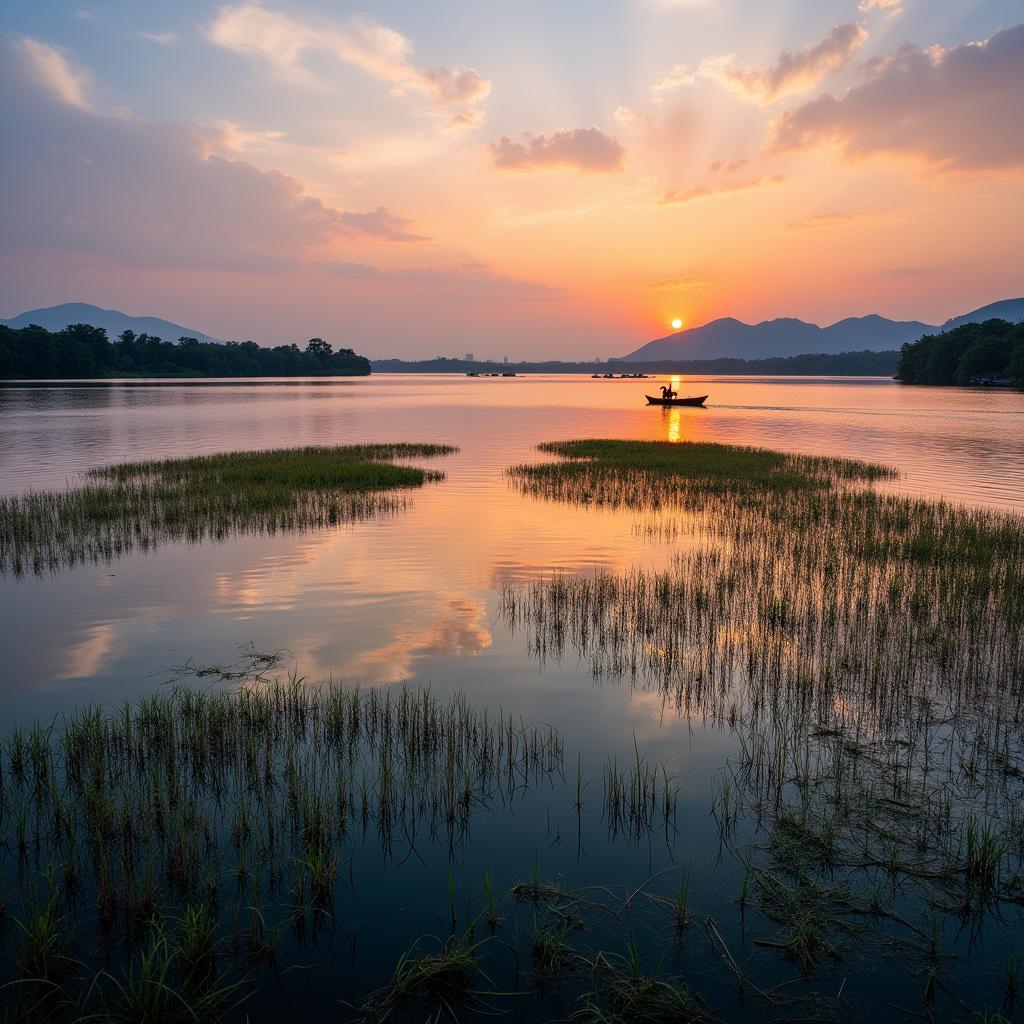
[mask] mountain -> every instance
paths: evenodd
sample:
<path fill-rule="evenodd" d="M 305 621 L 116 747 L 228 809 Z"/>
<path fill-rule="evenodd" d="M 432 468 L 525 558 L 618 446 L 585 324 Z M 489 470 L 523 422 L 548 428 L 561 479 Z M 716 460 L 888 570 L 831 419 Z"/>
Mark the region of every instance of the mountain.
<path fill-rule="evenodd" d="M 999 301 L 980 308 L 970 313 L 946 321 L 941 328 L 943 332 L 961 326 L 966 323 L 981 322 L 990 319 L 1001 319 L 1014 323 L 1024 321 L 1024 297 Z"/>
<path fill-rule="evenodd" d="M 923 323 L 894 321 L 875 315 L 845 319 L 825 328 L 793 318 L 780 318 L 751 325 L 729 317 L 651 341 L 622 359 L 645 362 L 666 359 L 760 358 L 798 355 L 808 353 L 835 353 L 858 350 L 880 351 L 897 349 L 905 342 L 913 341 L 936 328 Z"/>
<path fill-rule="evenodd" d="M 895 321 L 875 314 L 844 319 L 825 328 L 793 318 L 781 318 L 751 325 L 729 317 L 651 341 L 622 358 L 626 361 L 645 362 L 668 359 L 760 358 L 815 353 L 831 354 L 855 350 L 882 351 L 895 349 L 926 334 L 948 330 L 968 322 L 981 322 L 995 317 L 1015 321 L 1024 320 L 1024 298 L 1000 301 L 955 318 L 940 326 L 914 321 Z"/>
<path fill-rule="evenodd" d="M 81 323 L 106 329 L 108 337 L 112 340 L 125 330 L 131 330 L 138 334 L 144 333 L 157 336 L 166 341 L 176 341 L 181 337 L 193 337 L 204 342 L 219 342 L 220 340 L 193 329 L 182 326 L 160 318 L 148 316 L 132 316 L 116 310 L 103 309 L 86 303 L 66 303 L 55 306 L 27 311 L 7 320 L 0 320 L 0 324 L 16 329 L 35 324 L 51 331 L 59 331 L 70 324 Z"/>

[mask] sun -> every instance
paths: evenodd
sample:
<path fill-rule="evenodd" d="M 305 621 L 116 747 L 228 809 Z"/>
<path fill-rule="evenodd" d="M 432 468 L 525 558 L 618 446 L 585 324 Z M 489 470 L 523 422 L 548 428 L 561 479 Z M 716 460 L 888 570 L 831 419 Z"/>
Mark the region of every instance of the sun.
<path fill-rule="evenodd" d="M 675 330 L 681 329 L 683 325 L 683 321 L 679 318 L 676 318 L 671 321 L 671 327 Z"/>

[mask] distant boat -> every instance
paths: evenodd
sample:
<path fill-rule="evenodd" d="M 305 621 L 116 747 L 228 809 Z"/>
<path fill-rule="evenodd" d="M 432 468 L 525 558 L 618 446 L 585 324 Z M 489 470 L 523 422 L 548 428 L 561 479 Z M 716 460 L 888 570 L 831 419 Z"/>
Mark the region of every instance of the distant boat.
<path fill-rule="evenodd" d="M 969 381 L 970 385 L 987 387 L 1004 388 L 1009 388 L 1014 387 L 1016 383 L 1014 379 L 1010 378 L 1000 378 L 993 375 L 982 375 L 971 377 Z"/>
<path fill-rule="evenodd" d="M 702 407 L 708 396 L 708 395 L 669 399 L 646 395 L 647 402 L 651 405 L 662 406 L 679 406 Z"/>
<path fill-rule="evenodd" d="M 518 373 L 514 372 L 504 372 L 500 374 L 503 377 L 516 377 Z"/>
<path fill-rule="evenodd" d="M 468 377 L 479 377 L 480 373 L 477 371 L 471 371 L 466 373 L 467 378 Z"/>

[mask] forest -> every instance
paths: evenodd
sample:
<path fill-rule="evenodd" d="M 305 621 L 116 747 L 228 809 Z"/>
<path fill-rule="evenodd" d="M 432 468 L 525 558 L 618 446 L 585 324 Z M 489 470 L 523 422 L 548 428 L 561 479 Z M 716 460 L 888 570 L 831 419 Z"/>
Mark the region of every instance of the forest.
<path fill-rule="evenodd" d="M 902 347 L 895 379 L 907 384 L 966 385 L 975 377 L 993 377 L 997 379 L 1012 379 L 1024 386 L 1024 323 L 1012 324 L 1002 319 L 992 319 L 979 323 L 968 323 L 948 331 L 923 337 Z"/>
<path fill-rule="evenodd" d="M 342 376 L 368 375 L 371 371 L 369 360 L 344 347 L 334 352 L 332 345 L 320 338 L 310 339 L 302 349 L 295 343 L 268 348 L 251 341 L 214 343 L 183 336 L 175 343 L 154 336 L 125 331 L 112 342 L 104 329 L 85 324 L 74 324 L 54 333 L 34 324 L 19 330 L 0 325 L 0 379 L 68 379 L 146 376 L 155 377 Z"/>

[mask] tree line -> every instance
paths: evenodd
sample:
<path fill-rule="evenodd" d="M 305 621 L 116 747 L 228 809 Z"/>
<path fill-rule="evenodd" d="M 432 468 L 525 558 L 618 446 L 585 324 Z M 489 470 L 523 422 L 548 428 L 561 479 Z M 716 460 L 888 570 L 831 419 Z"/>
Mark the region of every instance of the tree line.
<path fill-rule="evenodd" d="M 675 359 L 642 362 L 611 359 L 606 362 L 592 361 L 570 362 L 560 361 L 516 362 L 474 361 L 445 357 L 416 361 L 393 359 L 373 360 L 374 372 L 413 372 L 434 373 L 510 371 L 520 373 L 625 373 L 632 372 L 743 375 L 835 375 L 892 376 L 896 371 L 898 351 L 864 351 L 811 354 L 750 359 L 731 357 L 697 360 Z"/>
<path fill-rule="evenodd" d="M 904 344 L 901 351 L 896 376 L 903 384 L 966 385 L 975 377 L 990 376 L 1013 379 L 1024 386 L 1024 323 L 1013 324 L 1001 319 L 991 319 L 980 323 L 969 323 L 942 333 L 924 336 L 916 342 Z"/>
<path fill-rule="evenodd" d="M 311 339 L 302 350 L 295 343 L 268 348 L 251 341 L 215 343 L 182 336 L 176 344 L 148 334 L 125 331 L 111 342 L 105 329 L 77 323 L 54 333 L 34 324 L 19 330 L 0 325 L 0 378 L 26 379 L 94 378 L 127 376 L 216 377 L 271 376 L 336 376 L 367 375 L 372 371 L 369 360 L 350 349 L 333 350 L 332 345 L 320 338 Z"/>

